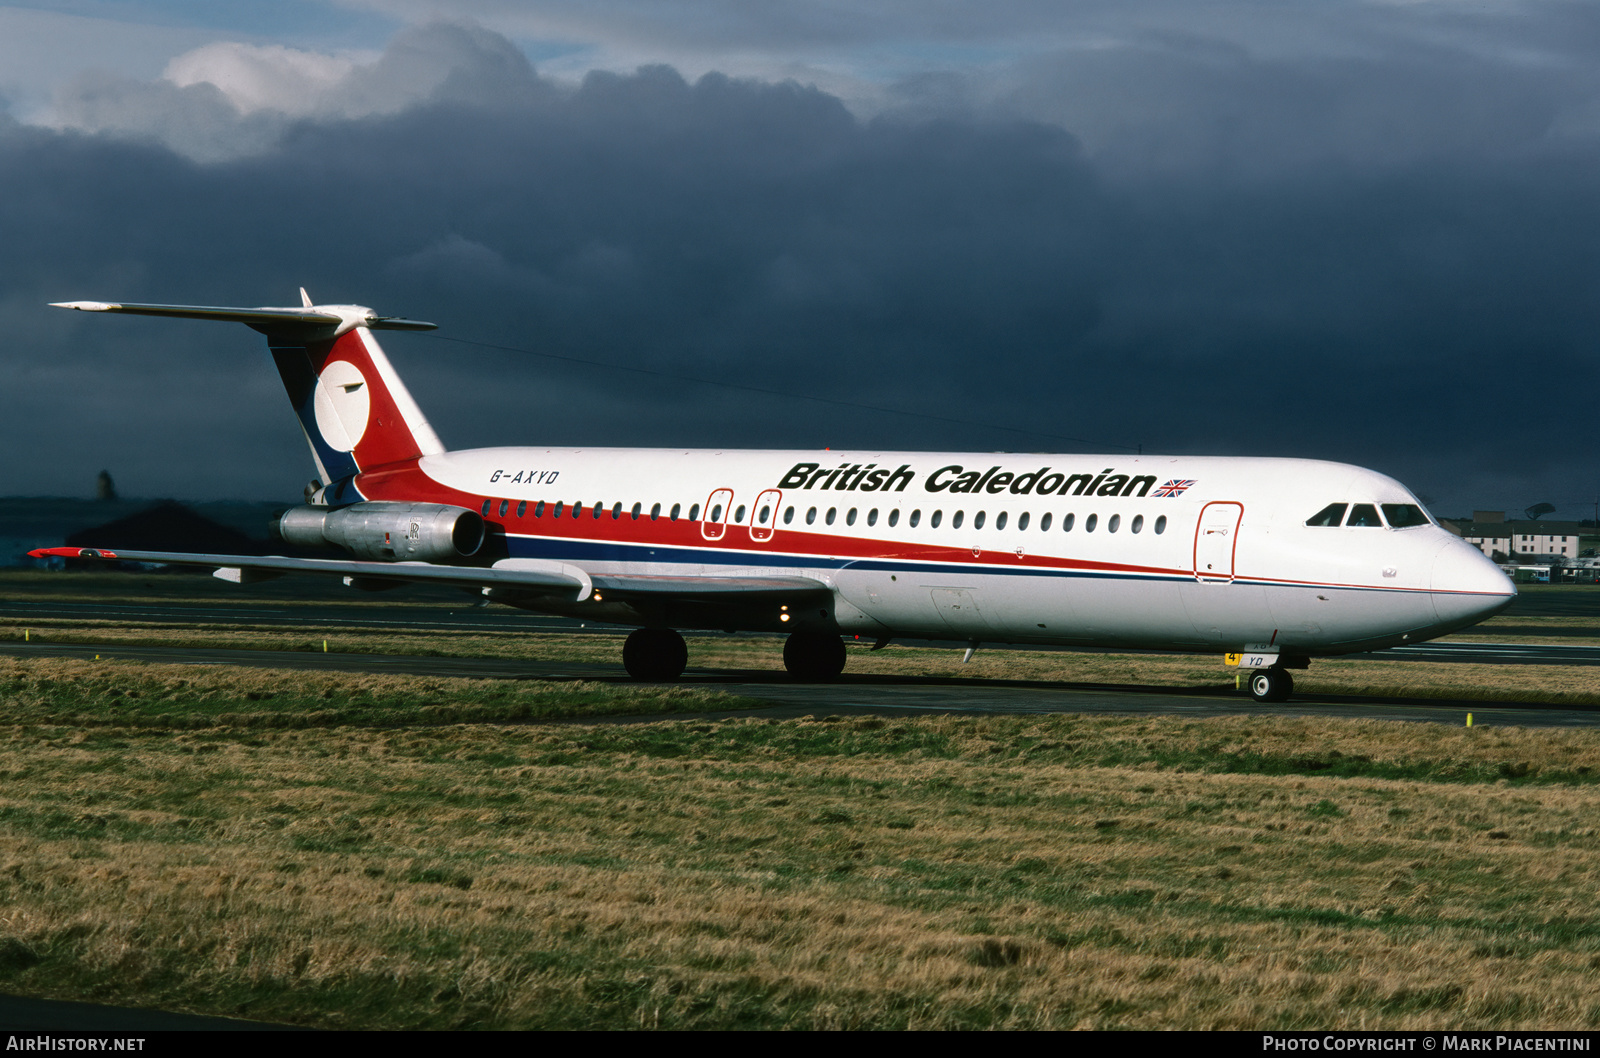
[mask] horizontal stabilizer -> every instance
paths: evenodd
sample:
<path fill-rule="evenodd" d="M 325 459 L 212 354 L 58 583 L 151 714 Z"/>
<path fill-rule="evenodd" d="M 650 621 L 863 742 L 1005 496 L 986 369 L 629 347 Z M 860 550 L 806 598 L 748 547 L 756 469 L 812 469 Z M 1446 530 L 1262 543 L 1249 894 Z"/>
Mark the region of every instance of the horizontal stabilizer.
<path fill-rule="evenodd" d="M 383 317 L 362 306 L 311 306 L 288 308 L 251 308 L 72 301 L 50 305 L 79 311 L 114 313 L 243 323 L 266 334 L 295 334 L 309 337 L 324 331 L 330 336 L 358 325 L 374 330 L 398 330 L 425 331 L 437 329 L 435 324 L 395 317 Z"/>

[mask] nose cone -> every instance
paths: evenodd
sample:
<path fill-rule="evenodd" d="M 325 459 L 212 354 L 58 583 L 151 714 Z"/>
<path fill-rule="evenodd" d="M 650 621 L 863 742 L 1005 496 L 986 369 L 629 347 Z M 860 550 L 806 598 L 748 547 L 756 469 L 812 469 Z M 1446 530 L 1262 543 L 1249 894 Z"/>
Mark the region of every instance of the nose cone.
<path fill-rule="evenodd" d="M 1439 634 L 1475 624 L 1505 609 L 1516 597 L 1516 589 L 1510 578 L 1476 548 L 1462 541 L 1451 540 L 1436 555 L 1432 575 L 1432 599 L 1441 628 Z"/>

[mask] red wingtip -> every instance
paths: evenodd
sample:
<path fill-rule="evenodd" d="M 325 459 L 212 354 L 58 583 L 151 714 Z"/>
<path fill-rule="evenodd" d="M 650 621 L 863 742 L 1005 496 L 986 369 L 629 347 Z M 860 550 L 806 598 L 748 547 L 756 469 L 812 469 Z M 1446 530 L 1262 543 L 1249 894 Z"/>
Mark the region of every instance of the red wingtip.
<path fill-rule="evenodd" d="M 40 558 L 56 557 L 73 558 L 116 558 L 115 553 L 104 549 L 100 549 L 69 547 L 39 548 L 29 552 L 29 557 Z"/>

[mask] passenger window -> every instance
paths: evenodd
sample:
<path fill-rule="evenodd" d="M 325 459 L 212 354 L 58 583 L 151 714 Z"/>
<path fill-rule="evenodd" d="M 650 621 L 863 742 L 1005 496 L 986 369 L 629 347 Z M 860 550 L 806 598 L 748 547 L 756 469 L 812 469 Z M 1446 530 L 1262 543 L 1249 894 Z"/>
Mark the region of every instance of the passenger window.
<path fill-rule="evenodd" d="M 700 509 L 698 503 L 691 505 L 688 514 L 688 520 L 692 521 L 696 521 L 699 519 Z"/>
<path fill-rule="evenodd" d="M 746 510 L 743 504 L 736 509 L 734 520 L 736 524 L 743 524 Z"/>
<path fill-rule="evenodd" d="M 1374 504 L 1358 504 L 1353 507 L 1346 523 L 1346 527 L 1383 527 Z"/>
<path fill-rule="evenodd" d="M 597 501 L 594 505 L 592 511 L 592 517 L 596 520 L 601 518 L 603 511 L 603 503 Z"/>
<path fill-rule="evenodd" d="M 498 516 L 502 518 L 506 516 L 509 508 L 509 499 L 504 499 L 499 503 Z"/>
<path fill-rule="evenodd" d="M 564 505 L 562 501 L 558 501 L 555 505 L 553 511 L 553 517 L 559 519 L 562 515 Z"/>
<path fill-rule="evenodd" d="M 1053 515 L 1049 511 L 1042 516 L 1039 527 L 1041 532 L 1050 530 Z"/>
<path fill-rule="evenodd" d="M 661 512 L 661 504 L 658 502 L 653 504 L 649 516 L 651 520 L 658 520 Z"/>
<path fill-rule="evenodd" d="M 986 518 L 986 512 L 980 511 L 975 514 L 974 521 L 974 529 L 982 529 Z"/>
<path fill-rule="evenodd" d="M 837 512 L 837 508 L 829 508 L 825 517 L 825 521 L 827 525 L 832 525 L 836 518 Z"/>
<path fill-rule="evenodd" d="M 640 503 L 636 502 L 632 507 L 630 512 L 631 520 L 638 520 L 640 517 L 642 509 L 642 505 Z"/>
<path fill-rule="evenodd" d="M 914 509 L 909 518 L 909 527 L 915 528 L 919 525 L 921 514 L 920 509 Z"/>
<path fill-rule="evenodd" d="M 1137 534 L 1142 530 L 1144 519 L 1144 515 L 1136 515 L 1132 521 L 1130 528 L 1132 533 Z"/>
<path fill-rule="evenodd" d="M 1120 514 L 1113 514 L 1108 521 L 1108 532 L 1114 533 L 1119 530 L 1121 521 Z"/>
<path fill-rule="evenodd" d="M 959 529 L 963 522 L 965 512 L 957 510 L 952 517 L 952 529 Z"/>
<path fill-rule="evenodd" d="M 875 526 L 878 516 L 878 510 L 874 508 L 869 511 L 866 520 L 868 527 Z"/>
<path fill-rule="evenodd" d="M 613 520 L 619 520 L 622 513 L 622 503 L 619 501 L 614 504 L 611 514 Z"/>
<path fill-rule="evenodd" d="M 715 504 L 711 510 L 709 518 L 710 522 L 717 522 L 721 520 L 722 508 L 720 504 Z M 691 520 L 693 517 L 693 512 L 691 512 Z"/>
<path fill-rule="evenodd" d="M 1063 517 L 1062 528 L 1062 532 L 1069 532 L 1073 529 L 1075 521 L 1075 513 L 1068 513 Z"/>
<path fill-rule="evenodd" d="M 538 501 L 535 505 L 534 514 L 535 518 L 542 518 L 545 510 L 545 501 Z"/>
<path fill-rule="evenodd" d="M 846 526 L 853 526 L 856 520 L 857 514 L 857 508 L 850 508 L 846 515 Z"/>
<path fill-rule="evenodd" d="M 770 506 L 763 506 L 759 513 L 759 524 L 766 525 L 771 512 Z"/>
<path fill-rule="evenodd" d="M 1092 533 L 1095 529 L 1097 524 L 1098 518 L 1097 514 L 1091 514 L 1086 517 L 1085 526 L 1085 531 Z"/>
<path fill-rule="evenodd" d="M 670 509 L 669 517 L 672 522 L 676 522 L 679 518 L 681 505 L 676 503 Z"/>
<path fill-rule="evenodd" d="M 1163 515 L 1157 518 L 1154 527 L 1154 532 L 1158 535 L 1163 534 L 1167 524 L 1167 517 Z"/>
<path fill-rule="evenodd" d="M 813 507 L 808 509 L 805 520 L 808 525 L 814 524 L 817 514 L 817 508 Z"/>
<path fill-rule="evenodd" d="M 490 499 L 485 499 L 482 506 L 481 513 L 483 517 L 487 517 L 491 514 L 492 500 Z"/>
<path fill-rule="evenodd" d="M 1391 528 L 1400 529 L 1430 524 L 1427 515 L 1420 507 L 1410 504 L 1384 504 L 1380 506 L 1384 517 Z"/>
<path fill-rule="evenodd" d="M 527 507 L 527 501 L 523 499 L 518 505 L 516 515 L 520 519 L 525 516 Z"/>
<path fill-rule="evenodd" d="M 794 512 L 793 505 L 785 509 L 783 520 L 786 525 L 792 523 Z"/>
<path fill-rule="evenodd" d="M 930 528 L 938 528 L 942 520 L 942 510 L 937 510 L 931 515 L 930 522 Z"/>
<path fill-rule="evenodd" d="M 894 527 L 898 524 L 899 513 L 898 509 L 892 509 L 889 513 L 887 519 L 887 523 L 889 527 Z"/>
<path fill-rule="evenodd" d="M 1335 527 L 1340 525 L 1348 505 L 1343 503 L 1334 503 L 1327 506 L 1306 521 L 1306 526 L 1321 527 Z"/>

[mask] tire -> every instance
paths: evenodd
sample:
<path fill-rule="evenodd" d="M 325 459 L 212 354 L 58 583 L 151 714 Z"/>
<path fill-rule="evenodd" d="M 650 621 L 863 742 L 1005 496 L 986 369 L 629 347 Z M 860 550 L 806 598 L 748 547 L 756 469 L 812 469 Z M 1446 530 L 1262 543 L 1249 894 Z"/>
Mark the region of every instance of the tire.
<path fill-rule="evenodd" d="M 846 664 L 846 652 L 842 640 L 836 635 L 814 632 L 795 632 L 790 635 L 784 646 L 784 666 L 793 679 L 803 682 L 825 682 L 833 680 L 841 674 Z"/>
<path fill-rule="evenodd" d="M 631 678 L 642 681 L 662 682 L 675 680 L 680 677 L 687 665 L 687 648 L 682 636 L 672 629 L 636 629 L 626 640 L 623 649 L 623 664 Z"/>
<path fill-rule="evenodd" d="M 1293 693 L 1293 680 L 1291 674 L 1286 670 L 1278 668 L 1256 669 L 1250 677 L 1249 686 L 1250 694 L 1255 701 L 1266 703 L 1276 703 L 1286 701 Z"/>

